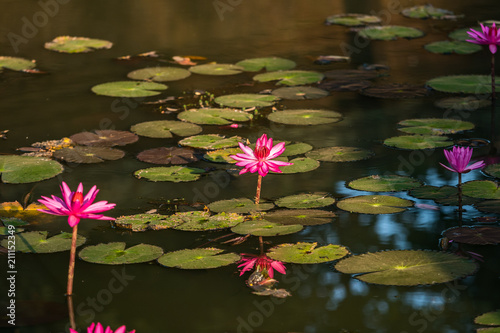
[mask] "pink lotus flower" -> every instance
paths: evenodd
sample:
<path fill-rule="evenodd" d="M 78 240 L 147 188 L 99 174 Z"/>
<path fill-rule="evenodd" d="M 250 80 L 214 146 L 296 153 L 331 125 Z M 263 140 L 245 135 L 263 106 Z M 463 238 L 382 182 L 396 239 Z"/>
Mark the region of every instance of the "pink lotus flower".
<path fill-rule="evenodd" d="M 254 173 L 258 171 L 259 175 L 265 177 L 270 170 L 274 172 L 281 173 L 282 171 L 278 168 L 282 166 L 292 165 L 293 163 L 278 161 L 273 161 L 272 159 L 277 157 L 285 151 L 285 143 L 283 142 L 276 144 L 278 145 L 273 146 L 273 138 L 268 139 L 266 134 L 264 134 L 256 141 L 256 146 L 254 150 L 240 143 L 239 145 L 244 154 L 241 153 L 229 156 L 237 161 L 236 165 L 245 167 L 238 173 L 241 174 L 248 172 Z"/>
<path fill-rule="evenodd" d="M 126 333 L 126 326 L 122 326 L 117 329 L 114 331 L 111 330 L 109 326 L 104 330 L 103 326 L 99 323 L 96 326 L 93 322 L 87 329 L 87 333 Z M 78 333 L 77 331 L 70 328 L 70 333 Z M 133 330 L 128 333 L 135 333 L 135 330 Z"/>
<path fill-rule="evenodd" d="M 476 162 L 469 166 L 467 166 L 471 159 L 473 149 L 469 147 L 460 147 L 454 146 L 451 151 L 445 150 L 444 149 L 444 153 L 451 167 L 451 168 L 441 163 L 440 164 L 445 168 L 453 172 L 460 173 L 467 173 L 475 169 L 483 168 L 485 165 L 484 161 L 480 161 Z"/>
<path fill-rule="evenodd" d="M 273 279 L 274 273 L 274 269 L 282 274 L 286 274 L 286 269 L 285 265 L 281 262 L 276 260 L 273 260 L 264 254 L 259 256 L 254 255 L 250 254 L 242 254 L 243 258 L 240 260 L 241 264 L 237 268 L 243 267 L 240 273 L 240 276 L 244 274 L 246 271 L 250 271 L 255 266 L 258 271 L 262 272 L 266 272 L 269 277 Z"/>
<path fill-rule="evenodd" d="M 62 182 L 61 190 L 63 199 L 52 195 L 52 198 L 44 197 L 38 201 L 46 206 L 48 209 L 39 209 L 39 211 L 53 215 L 68 216 L 68 222 L 71 227 L 77 226 L 81 218 L 95 219 L 100 220 L 114 220 L 114 218 L 105 216 L 100 214 L 94 214 L 112 209 L 116 205 L 105 201 L 100 201 L 93 204 L 93 202 L 99 190 L 94 185 L 87 194 L 83 198 L 83 186 L 80 182 L 76 192 L 72 192 L 66 183 Z"/>
<path fill-rule="evenodd" d="M 482 31 L 483 32 L 479 32 L 473 29 L 467 32 L 473 39 L 469 40 L 465 40 L 468 42 L 485 45 L 489 45 L 489 49 L 492 54 L 495 54 L 497 50 L 497 46 L 500 45 L 500 31 L 496 26 L 494 22 L 491 27 L 486 26 L 482 24 L 480 24 Z"/>

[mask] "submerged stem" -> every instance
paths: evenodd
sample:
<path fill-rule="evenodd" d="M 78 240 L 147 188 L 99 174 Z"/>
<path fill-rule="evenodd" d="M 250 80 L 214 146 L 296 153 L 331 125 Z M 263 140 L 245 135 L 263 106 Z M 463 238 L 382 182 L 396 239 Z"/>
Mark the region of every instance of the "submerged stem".
<path fill-rule="evenodd" d="M 78 225 L 73 226 L 72 240 L 70 254 L 69 268 L 68 273 L 67 292 L 67 296 L 72 296 L 73 286 L 74 273 L 75 261 L 76 250 L 77 236 L 77 229 Z"/>
<path fill-rule="evenodd" d="M 73 304 L 72 295 L 67 295 L 68 309 L 70 323 L 70 327 L 74 330 L 76 330 L 76 326 L 74 313 L 74 309 Z"/>

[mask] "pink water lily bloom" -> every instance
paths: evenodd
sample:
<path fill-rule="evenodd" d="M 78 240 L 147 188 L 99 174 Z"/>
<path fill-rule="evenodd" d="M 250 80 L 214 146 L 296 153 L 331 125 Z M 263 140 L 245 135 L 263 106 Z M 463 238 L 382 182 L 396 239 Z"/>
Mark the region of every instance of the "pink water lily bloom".
<path fill-rule="evenodd" d="M 53 195 L 50 198 L 43 196 L 38 201 L 47 207 L 47 209 L 39 209 L 39 211 L 53 215 L 68 216 L 68 222 L 71 227 L 76 226 L 82 218 L 102 220 L 114 220 L 114 218 L 95 213 L 98 213 L 112 209 L 116 206 L 115 205 L 106 201 L 100 201 L 96 203 L 93 203 L 99 190 L 94 185 L 87 194 L 83 197 L 83 186 L 80 182 L 76 192 L 72 192 L 66 183 L 62 182 L 61 190 L 63 199 Z"/>
<path fill-rule="evenodd" d="M 236 165 L 244 167 L 240 172 L 240 174 L 248 172 L 254 173 L 257 172 L 263 177 L 267 175 L 270 170 L 279 173 L 283 172 L 278 167 L 292 165 L 293 163 L 271 160 L 282 154 L 285 150 L 285 145 L 284 141 L 273 146 L 273 138 L 268 139 L 266 134 L 264 134 L 257 140 L 255 149 L 253 150 L 239 142 L 240 149 L 245 153 L 241 153 L 229 156 L 237 161 Z"/>
<path fill-rule="evenodd" d="M 105 329 L 103 327 L 99 322 L 96 326 L 94 322 L 87 328 L 87 333 L 126 333 L 126 326 L 122 326 L 117 329 L 114 331 L 111 330 L 109 326 Z M 77 331 L 70 328 L 70 333 L 78 333 Z M 135 333 L 135 330 L 133 330 L 128 333 Z"/>
<path fill-rule="evenodd" d="M 466 173 L 472 171 L 472 170 L 481 168 L 485 166 L 484 161 L 480 161 L 476 162 L 469 166 L 468 165 L 471 159 L 472 155 L 473 149 L 469 147 L 462 147 L 454 146 L 451 151 L 445 150 L 444 151 L 445 156 L 449 163 L 451 167 L 449 167 L 441 163 L 440 164 L 445 168 L 453 172 L 460 173 Z"/>
<path fill-rule="evenodd" d="M 489 49 L 492 54 L 495 54 L 497 51 L 497 46 L 500 45 L 500 31 L 494 22 L 491 27 L 486 26 L 482 24 L 480 24 L 482 32 L 477 31 L 473 29 L 467 32 L 473 39 L 465 40 L 472 43 L 485 45 L 489 45 Z"/>
<path fill-rule="evenodd" d="M 241 269 L 240 276 L 244 274 L 247 271 L 251 271 L 254 265 L 258 271 L 262 272 L 266 272 L 269 277 L 273 278 L 275 270 L 282 274 L 286 274 L 286 268 L 284 264 L 280 261 L 274 260 L 265 255 L 258 256 L 250 254 L 242 254 L 243 258 L 240 260 L 241 264 L 237 266 Z"/>

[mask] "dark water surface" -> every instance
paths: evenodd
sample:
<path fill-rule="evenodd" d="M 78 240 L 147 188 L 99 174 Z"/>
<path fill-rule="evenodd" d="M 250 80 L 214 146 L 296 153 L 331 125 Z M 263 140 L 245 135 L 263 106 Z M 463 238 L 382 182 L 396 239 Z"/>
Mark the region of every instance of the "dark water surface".
<path fill-rule="evenodd" d="M 89 88 L 108 81 L 126 80 L 126 74 L 135 69 L 153 65 L 157 62 L 130 63 L 116 62 L 116 57 L 156 50 L 165 60 L 177 55 L 199 55 L 220 63 L 234 63 L 247 58 L 277 56 L 295 60 L 298 69 L 312 70 L 349 69 L 368 62 L 390 65 L 390 75 L 377 81 L 422 85 L 433 77 L 452 74 L 489 74 L 488 50 L 471 55 L 436 55 L 423 50 L 423 44 L 444 39 L 451 30 L 474 25 L 479 20 L 500 19 L 500 8 L 496 1 L 434 1 L 432 5 L 467 15 L 459 21 L 413 20 L 397 14 L 400 9 L 425 2 L 409 1 L 285 1 L 229 1 L 92 0 L 50 1 L 49 15 L 43 15 L 43 1 L 3 0 L 0 16 L 0 54 L 34 59 L 46 75 L 6 73 L 0 75 L 0 130 L 9 129 L 8 140 L 0 141 L 0 153 L 11 154 L 19 147 L 45 140 L 58 139 L 81 131 L 111 128 L 126 130 L 138 122 L 176 118 L 147 105 L 126 104 L 125 100 L 94 95 Z M 293 296 L 285 300 L 254 296 L 236 272 L 236 265 L 208 271 L 189 271 L 163 268 L 155 263 L 113 267 L 77 261 L 74 291 L 76 322 L 81 331 L 93 320 L 115 328 L 123 324 L 140 332 L 471 332 L 474 328 L 473 317 L 500 307 L 498 249 L 489 246 L 473 249 L 486 257 L 476 275 L 457 282 L 426 287 L 394 287 L 370 285 L 334 271 L 331 264 L 307 265 L 288 265 L 288 275 L 279 277 L 280 287 L 290 289 Z M 373 159 L 351 163 L 324 163 L 313 172 L 291 175 L 269 175 L 263 182 L 262 197 L 272 199 L 301 192 L 326 191 L 338 198 L 365 193 L 347 189 L 344 182 L 372 174 L 396 173 L 411 176 L 429 185 L 456 185 L 456 176 L 438 166 L 444 159 L 442 150 L 419 152 L 393 150 L 381 145 L 384 139 L 398 134 L 396 123 L 402 119 L 425 117 L 445 118 L 444 111 L 433 106 L 434 100 L 444 96 L 436 93 L 425 98 L 406 100 L 380 100 L 340 91 L 318 101 L 280 101 L 278 108 L 323 108 L 341 112 L 345 118 L 339 123 L 309 127 L 273 125 L 264 118 L 245 128 L 226 130 L 228 135 L 240 135 L 253 141 L 265 131 L 276 139 L 306 142 L 317 148 L 336 145 L 368 148 L 377 153 Z M 204 202 L 255 195 L 256 175 L 233 177 L 227 185 L 207 176 L 194 183 L 156 183 L 135 179 L 133 171 L 151 166 L 137 160 L 134 155 L 147 148 L 176 145 L 177 141 L 141 138 L 138 142 L 121 148 L 128 153 L 124 159 L 95 165 L 69 165 L 61 176 L 35 184 L 16 185 L 0 184 L 0 202 L 19 200 L 32 189 L 34 198 L 58 193 L 61 179 L 73 187 L 82 181 L 87 189 L 96 184 L 100 190 L 98 199 L 116 203 L 112 216 L 135 214 L 159 207 L 153 201 L 177 198 Z M 342 244 L 356 254 L 372 251 L 399 249 L 437 249 L 441 231 L 456 225 L 455 207 L 444 207 L 439 211 L 412 208 L 401 214 L 379 215 L 352 214 L 332 208 L 339 216 L 332 224 L 308 227 L 298 234 L 270 239 L 271 245 L 301 241 Z M 61 302 L 63 312 L 68 253 L 32 255 L 18 254 L 17 300 Z M 160 246 L 166 251 L 195 247 L 227 232 L 191 233 L 171 230 L 133 234 L 112 228 L 104 221 L 82 221 L 78 232 L 87 237 L 89 245 L 120 240 L 131 246 L 142 242 Z M 421 28 L 426 34 L 423 38 L 388 42 L 360 40 L 347 27 L 322 25 L 328 15 L 348 12 L 380 15 L 385 23 Z M 256 92 L 274 87 L 274 83 L 250 85 L 254 72 L 234 76 L 208 77 L 194 74 L 185 80 L 167 83 L 169 88 L 161 97 L 191 94 L 197 88 L 219 95 L 236 92 Z M 60 54 L 43 49 L 43 44 L 60 35 L 83 36 L 113 41 L 113 48 L 85 54 Z M 459 136 L 490 138 L 489 110 L 453 115 L 476 124 L 475 130 Z M 66 332 L 67 318 L 57 316 L 56 306 L 51 314 L 60 320 L 18 328 L 12 332 Z M 313 64 L 312 57 L 331 54 L 344 55 L 346 50 L 352 51 L 352 62 L 322 66 Z M 64 217 L 33 226 L 37 230 L 70 231 Z M 254 239 L 232 251 L 257 252 L 258 244 Z M 477 171 L 464 175 L 464 181 L 487 178 Z M 466 222 L 481 214 L 472 207 L 467 207 Z M 203 134 L 221 132 L 218 128 L 204 126 Z M 193 166 L 206 167 L 215 165 L 199 161 Z M 396 196 L 416 200 L 399 191 Z"/>

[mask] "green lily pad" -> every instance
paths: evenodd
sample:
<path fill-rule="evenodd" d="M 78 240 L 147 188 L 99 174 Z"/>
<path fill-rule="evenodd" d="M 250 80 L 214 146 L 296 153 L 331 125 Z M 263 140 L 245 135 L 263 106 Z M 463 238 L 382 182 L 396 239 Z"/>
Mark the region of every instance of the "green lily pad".
<path fill-rule="evenodd" d="M 453 143 L 448 137 L 427 135 L 407 135 L 405 136 L 398 136 L 389 138 L 384 141 L 384 145 L 391 147 L 410 150 L 427 149 L 444 148 L 452 145 Z"/>
<path fill-rule="evenodd" d="M 444 199 L 454 195 L 456 196 L 458 193 L 457 187 L 447 186 L 437 187 L 435 186 L 425 185 L 420 187 L 414 188 L 409 191 L 409 195 L 410 195 L 416 198 L 423 199 Z"/>
<path fill-rule="evenodd" d="M 276 57 L 264 57 L 260 58 L 245 59 L 235 64 L 241 67 L 246 71 L 255 72 L 265 69 L 266 71 L 270 71 L 287 70 L 292 69 L 296 66 L 295 62 L 290 60 Z"/>
<path fill-rule="evenodd" d="M 244 122 L 249 121 L 253 118 L 253 114 L 242 111 L 227 108 L 223 109 L 211 108 L 207 108 L 205 109 L 193 109 L 181 112 L 177 115 L 178 119 L 189 122 L 202 125 L 227 125 L 233 122 Z"/>
<path fill-rule="evenodd" d="M 482 31 L 481 27 L 479 26 L 474 26 L 476 27 L 469 28 L 465 28 L 457 29 L 448 34 L 448 37 L 454 40 L 461 41 L 465 42 L 467 39 L 471 39 L 471 36 L 466 33 L 472 30 L 470 29 L 473 29 L 477 31 Z"/>
<path fill-rule="evenodd" d="M 458 197 L 458 191 L 457 194 L 444 198 L 434 199 L 435 202 L 442 205 L 449 206 L 458 206 L 459 202 Z M 482 199 L 474 198 L 464 195 L 462 195 L 462 205 L 473 205 L 478 203 L 478 202 L 482 201 Z"/>
<path fill-rule="evenodd" d="M 401 121 L 398 124 L 405 127 L 397 128 L 401 131 L 409 134 L 432 135 L 440 135 L 455 134 L 464 131 L 473 129 L 475 126 L 473 123 L 465 121 L 453 119 L 433 118 L 424 118 L 420 119 L 409 119 Z"/>
<path fill-rule="evenodd" d="M 409 200 L 403 199 L 397 197 L 385 195 L 366 195 L 362 196 L 350 197 L 337 202 L 337 207 L 343 210 L 351 212 L 369 214 L 387 214 L 403 212 L 409 207 L 413 206 L 413 202 Z"/>
<path fill-rule="evenodd" d="M 431 43 L 427 44 L 423 47 L 428 51 L 433 53 L 442 54 L 450 54 L 454 53 L 459 54 L 470 54 L 481 51 L 482 47 L 479 45 L 468 42 L 456 41 L 438 41 Z"/>
<path fill-rule="evenodd" d="M 420 30 L 415 28 L 400 26 L 372 26 L 374 27 L 369 27 L 359 30 L 359 35 L 363 37 L 368 39 L 379 40 L 395 40 L 399 38 L 404 38 L 409 39 L 421 37 L 425 34 Z"/>
<path fill-rule="evenodd" d="M 468 96 L 464 97 L 457 97 L 445 98 L 437 100 L 434 105 L 440 108 L 447 109 L 465 111 L 472 111 L 491 106 L 491 100 L 484 98 L 479 98 L 475 96 Z"/>
<path fill-rule="evenodd" d="M 70 138 L 73 142 L 82 145 L 90 146 L 109 147 L 115 146 L 117 145 L 122 146 L 133 143 L 138 141 L 138 136 L 128 131 L 108 130 L 96 130 L 95 133 L 89 132 L 82 132 L 72 135 Z"/>
<path fill-rule="evenodd" d="M 228 148 L 226 149 L 221 149 L 217 150 L 209 151 L 203 155 L 204 159 L 210 162 L 219 163 L 227 163 L 234 164 L 238 162 L 229 156 L 234 155 L 242 152 L 240 148 Z"/>
<path fill-rule="evenodd" d="M 176 67 L 152 67 L 150 68 L 145 68 L 132 71 L 127 74 L 127 77 L 133 80 L 142 80 L 159 82 L 174 81 L 180 80 L 189 77 L 191 74 L 191 72 L 185 69 Z"/>
<path fill-rule="evenodd" d="M 317 99 L 325 97 L 329 95 L 329 92 L 325 90 L 313 87 L 304 86 L 302 87 L 284 87 L 273 90 L 272 94 L 281 98 L 281 99 L 296 100 Z"/>
<path fill-rule="evenodd" d="M 113 44 L 109 41 L 84 37 L 59 36 L 50 42 L 45 43 L 44 46 L 46 49 L 58 52 L 65 53 L 84 53 L 93 51 L 97 49 L 110 49 Z"/>
<path fill-rule="evenodd" d="M 433 7 L 432 5 L 423 5 L 419 6 L 416 6 L 408 8 L 404 8 L 401 12 L 402 15 L 410 18 L 425 19 L 431 18 L 432 19 L 455 19 L 456 17 L 452 11 L 447 10 Z"/>
<path fill-rule="evenodd" d="M 225 250 L 214 248 L 198 248 L 196 249 L 187 249 L 166 253 L 158 259 L 158 263 L 164 266 L 185 269 L 205 269 L 216 268 L 232 264 L 240 260 L 240 255 L 233 253 L 220 254 Z"/>
<path fill-rule="evenodd" d="M 157 121 L 153 121 L 143 122 L 132 126 L 131 131 L 139 135 L 152 138 L 172 138 L 174 134 L 182 137 L 194 135 L 201 133 L 202 129 L 199 125 L 179 121 L 167 120 L 159 120 Z"/>
<path fill-rule="evenodd" d="M 500 199 L 500 190 L 497 183 L 492 181 L 482 180 L 478 180 L 474 181 L 470 181 L 463 184 L 462 185 L 463 194 L 474 198 L 489 199 Z"/>
<path fill-rule="evenodd" d="M 119 227 L 129 229 L 134 232 L 150 230 L 160 230 L 172 228 L 176 225 L 176 222 L 171 220 L 170 216 L 158 214 L 134 214 L 136 215 L 122 216 L 118 217 L 114 222 L 115 225 Z"/>
<path fill-rule="evenodd" d="M 49 253 L 60 252 L 70 250 L 72 239 L 72 234 L 64 232 L 54 236 L 47 238 L 48 234 L 48 231 L 32 231 L 18 234 L 15 235 L 15 249 L 17 252 L 30 253 Z M 85 237 L 78 235 L 77 240 L 77 247 L 83 245 L 86 241 Z M 8 248 L 8 239 L 4 239 L 1 243 L 2 247 Z"/>
<path fill-rule="evenodd" d="M 321 73 L 312 71 L 294 70 L 290 70 L 286 71 L 279 71 L 254 75 L 253 80 L 260 82 L 279 81 L 275 84 L 279 85 L 295 86 L 315 83 L 321 81 L 325 76 Z"/>
<path fill-rule="evenodd" d="M 15 184 L 36 182 L 51 178 L 63 172 L 63 166 L 59 163 L 55 161 L 43 158 L 26 156 L 8 155 L 0 155 L 0 173 L 2 182 Z"/>
<path fill-rule="evenodd" d="M 275 223 L 265 220 L 253 220 L 241 223 L 231 229 L 232 232 L 243 235 L 264 236 L 268 237 L 271 236 L 278 236 L 290 234 L 298 232 L 303 229 L 303 225 L 293 225 L 295 224 L 285 225 Z"/>
<path fill-rule="evenodd" d="M 442 236 L 450 240 L 460 243 L 479 245 L 496 245 L 500 243 L 500 227 L 494 226 L 465 226 L 461 227 L 453 227 L 446 230 L 442 232 Z"/>
<path fill-rule="evenodd" d="M 302 173 L 312 171 L 318 168 L 320 165 L 319 161 L 306 157 L 299 157 L 289 161 L 287 162 L 293 163 L 293 165 L 283 166 L 279 168 L 282 172 L 281 174 L 287 174 Z M 275 174 L 279 174 L 281 173 L 276 173 L 272 172 L 271 173 Z"/>
<path fill-rule="evenodd" d="M 497 178 L 500 178 L 500 164 L 491 164 L 487 166 L 482 170 L 485 174 Z"/>
<path fill-rule="evenodd" d="M 295 209 L 310 208 L 315 208 L 328 206 L 334 203 L 335 199 L 324 193 L 306 193 L 288 196 L 277 199 L 275 202 L 276 206 Z"/>
<path fill-rule="evenodd" d="M 217 97 L 213 100 L 218 104 L 223 106 L 241 108 L 263 107 L 272 106 L 279 98 L 273 95 L 257 94 L 232 94 L 230 95 L 225 95 Z"/>
<path fill-rule="evenodd" d="M 171 166 L 169 167 L 154 167 L 135 171 L 134 174 L 138 179 L 144 178 L 151 181 L 155 182 L 159 181 L 182 182 L 186 182 L 195 181 L 199 179 L 201 174 L 206 173 L 204 169 L 182 166 Z"/>
<path fill-rule="evenodd" d="M 277 260 L 288 263 L 305 264 L 311 264 L 329 262 L 343 258 L 350 253 L 346 247 L 339 245 L 330 244 L 323 246 L 317 247 L 318 243 L 311 243 L 300 242 L 293 244 L 287 243 L 278 245 L 268 250 L 267 255 L 274 260 Z"/>
<path fill-rule="evenodd" d="M 309 209 L 282 209 L 280 210 L 275 210 L 271 212 L 265 214 L 265 220 L 271 222 L 286 225 L 294 224 L 301 225 L 320 225 L 330 223 L 333 221 L 337 214 L 329 211 Z"/>
<path fill-rule="evenodd" d="M 163 249 L 157 246 L 145 244 L 140 244 L 127 248 L 125 242 L 113 242 L 111 243 L 103 243 L 92 246 L 87 246 L 79 252 L 79 258 L 85 261 L 93 263 L 112 265 L 131 264 L 148 262 L 159 258 L 163 253 Z"/>
<path fill-rule="evenodd" d="M 244 221 L 244 216 L 234 213 L 227 213 L 223 212 L 215 215 L 210 215 L 210 213 L 206 211 L 191 211 L 189 212 L 179 212 L 170 216 L 170 220 L 175 223 L 174 229 L 188 231 L 201 231 L 223 229 L 232 227 Z"/>
<path fill-rule="evenodd" d="M 445 252 L 414 250 L 396 250 L 394 251 L 385 251 L 352 256 L 341 260 L 334 266 L 336 270 L 346 274 L 359 274 L 354 277 L 368 283 L 384 285 L 410 286 L 421 285 L 429 285 L 448 282 L 454 280 L 473 274 L 477 269 L 477 265 L 472 261 L 460 256 Z"/>
<path fill-rule="evenodd" d="M 172 147 L 160 147 L 158 148 L 149 149 L 141 152 L 136 156 L 139 160 L 144 162 L 156 164 L 172 164 L 174 165 L 191 163 L 199 160 L 195 155 L 193 150 L 184 148 Z"/>
<path fill-rule="evenodd" d="M 289 143 L 287 142 L 285 147 L 285 151 L 279 156 L 282 157 L 286 157 L 304 154 L 312 150 L 314 148 L 310 145 L 305 143 L 300 142 L 294 143 Z M 276 142 L 274 143 L 276 144 L 280 142 L 280 141 Z"/>
<path fill-rule="evenodd" d="M 475 324 L 491 326 L 500 326 L 500 310 L 495 310 L 497 311 L 488 312 L 478 316 L 473 320 Z M 489 328 L 483 328 L 477 331 L 478 332 L 493 333 L 498 333 L 500 329 L 500 327 L 493 327 Z"/>
<path fill-rule="evenodd" d="M 417 187 L 422 186 L 422 183 L 414 178 L 396 175 L 372 175 L 366 177 L 360 178 L 349 182 L 347 186 L 353 189 L 362 191 L 379 192 L 406 191 Z"/>
<path fill-rule="evenodd" d="M 3 217 L 5 218 L 0 218 L 0 219 L 4 226 L 0 227 L 0 235 L 4 235 L 7 236 L 12 234 L 13 233 L 19 233 L 24 231 L 24 228 L 20 228 L 20 226 L 30 225 L 29 224 L 29 223 L 21 219 L 13 217 Z"/>
<path fill-rule="evenodd" d="M 193 136 L 186 138 L 182 139 L 179 143 L 180 145 L 194 148 L 198 148 L 202 149 L 211 150 L 236 147 L 240 141 L 242 143 L 244 139 L 238 136 L 234 136 L 229 138 L 216 134 L 208 134 L 206 135 L 201 135 Z"/>
<path fill-rule="evenodd" d="M 245 198 L 238 198 L 236 199 L 222 200 L 210 203 L 208 206 L 209 210 L 215 212 L 238 213 L 243 214 L 258 211 L 266 211 L 274 208 L 274 203 L 261 203 L 257 205 L 252 200 Z"/>
<path fill-rule="evenodd" d="M 9 228 L 4 226 L 1 226 L 0 229 L 0 236 L 8 236 L 14 234 L 20 233 L 24 231 L 25 230 L 24 228 L 16 227 L 15 227 L 12 229 Z"/>
<path fill-rule="evenodd" d="M 189 70 L 190 72 L 203 75 L 234 75 L 239 74 L 245 70 L 243 67 L 231 64 L 204 64 L 202 65 L 198 65 L 190 67 Z"/>
<path fill-rule="evenodd" d="M 55 158 L 63 160 L 67 162 L 78 163 L 100 163 L 106 160 L 117 160 L 125 156 L 125 152 L 124 151 L 117 149 L 106 147 L 80 146 L 64 148 L 55 151 L 53 155 Z"/>
<path fill-rule="evenodd" d="M 491 76 L 485 75 L 454 75 L 452 76 L 445 76 L 437 77 L 426 82 L 426 84 L 433 89 L 441 92 L 454 93 L 483 94 L 491 94 Z M 500 77 L 496 77 L 494 81 L 499 83 Z"/>
<path fill-rule="evenodd" d="M 29 70 L 35 68 L 35 60 L 29 60 L 21 58 L 16 57 L 4 56 L 0 56 L 0 73 L 4 67 L 5 68 L 16 71 L 24 71 Z"/>
<path fill-rule="evenodd" d="M 161 94 L 161 90 L 166 90 L 168 86 L 158 83 L 152 82 L 134 81 L 117 81 L 100 84 L 95 86 L 94 85 L 91 89 L 95 94 L 113 97 L 140 97 L 155 96 Z"/>
<path fill-rule="evenodd" d="M 328 16 L 325 23 L 328 25 L 336 24 L 351 27 L 362 26 L 370 24 L 379 24 L 382 20 L 378 16 L 359 14 L 347 13 L 349 14 L 340 14 Z"/>
<path fill-rule="evenodd" d="M 373 156 L 375 154 L 371 151 L 366 149 L 354 147 L 327 147 L 314 150 L 310 152 L 306 153 L 306 157 L 318 160 L 318 161 L 333 162 L 349 162 L 362 160 L 367 159 Z"/>
<path fill-rule="evenodd" d="M 268 119 L 274 122 L 291 125 L 314 125 L 334 123 L 338 122 L 342 120 L 342 114 L 334 111 L 322 110 L 299 109 L 297 110 L 290 110 L 273 112 L 268 115 Z"/>

